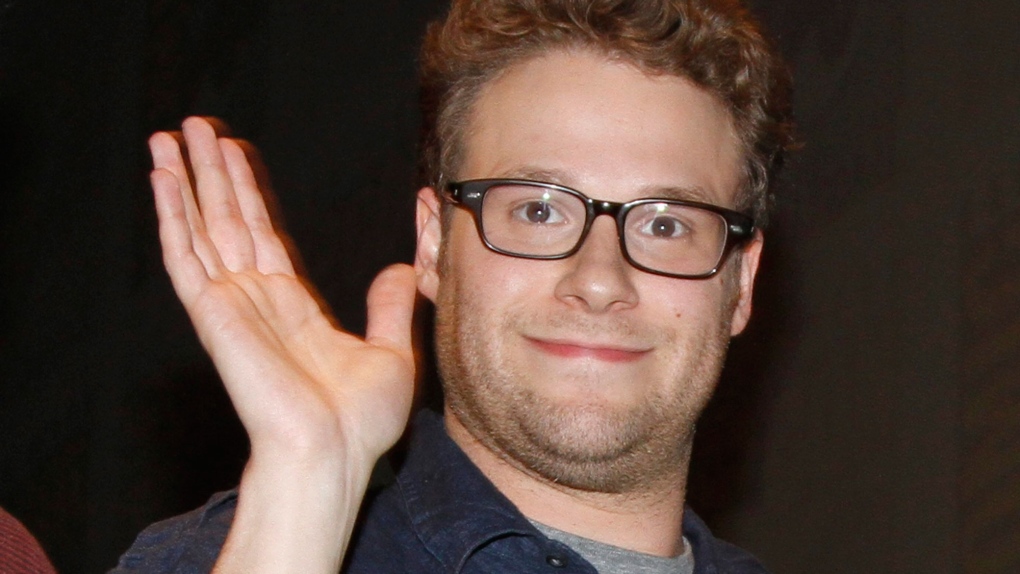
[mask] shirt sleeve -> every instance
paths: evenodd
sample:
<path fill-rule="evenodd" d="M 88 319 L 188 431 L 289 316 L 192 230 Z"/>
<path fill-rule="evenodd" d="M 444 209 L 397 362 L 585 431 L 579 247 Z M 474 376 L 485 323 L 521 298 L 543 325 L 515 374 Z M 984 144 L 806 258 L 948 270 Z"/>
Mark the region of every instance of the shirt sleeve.
<path fill-rule="evenodd" d="M 225 540 L 234 516 L 237 500 L 236 490 L 215 494 L 203 507 L 182 515 L 153 524 L 140 533 L 133 544 L 121 557 L 117 565 L 109 574 L 145 573 L 150 574 L 205 574 L 211 571 Z"/>

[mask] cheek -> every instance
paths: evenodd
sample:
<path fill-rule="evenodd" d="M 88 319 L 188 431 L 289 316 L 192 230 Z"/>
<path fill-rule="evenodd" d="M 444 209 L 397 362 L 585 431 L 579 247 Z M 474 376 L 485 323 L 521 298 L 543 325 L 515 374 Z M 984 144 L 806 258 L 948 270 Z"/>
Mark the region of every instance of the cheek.
<path fill-rule="evenodd" d="M 470 218 L 463 218 L 452 225 L 441 250 L 439 267 L 440 279 L 437 307 L 445 306 L 446 317 L 455 317 L 462 329 L 472 331 L 474 336 L 491 336 L 510 315 L 521 312 L 521 307 L 540 296 L 541 269 L 528 268 L 543 263 L 504 256 L 487 249 L 481 241 Z"/>
<path fill-rule="evenodd" d="M 441 282 L 456 290 L 459 298 L 469 299 L 478 310 L 490 308 L 509 308 L 515 301 L 520 302 L 540 296 L 542 292 L 543 279 L 550 276 L 549 262 L 529 260 L 501 255 L 490 250 L 483 244 L 471 219 L 467 217 L 455 217 L 441 252 L 440 267 Z"/>
<path fill-rule="evenodd" d="M 673 323 L 673 330 L 689 334 L 698 327 L 703 328 L 707 325 L 728 325 L 732 318 L 733 311 L 740 291 L 735 288 L 735 284 L 721 274 L 707 280 L 692 280 L 661 278 L 656 276 L 649 276 L 654 281 L 642 290 L 642 304 L 646 313 L 652 321 L 665 321 Z"/>
<path fill-rule="evenodd" d="M 660 301 L 659 305 L 670 310 L 659 314 L 659 321 L 670 321 L 671 325 L 663 327 L 670 333 L 672 347 L 665 360 L 669 363 L 664 368 L 672 374 L 665 377 L 680 386 L 675 390 L 685 397 L 684 403 L 690 405 L 702 405 L 708 399 L 718 379 L 729 343 L 734 304 L 733 290 L 720 277 L 706 281 L 685 282 L 682 289 L 675 290 L 668 301 Z"/>

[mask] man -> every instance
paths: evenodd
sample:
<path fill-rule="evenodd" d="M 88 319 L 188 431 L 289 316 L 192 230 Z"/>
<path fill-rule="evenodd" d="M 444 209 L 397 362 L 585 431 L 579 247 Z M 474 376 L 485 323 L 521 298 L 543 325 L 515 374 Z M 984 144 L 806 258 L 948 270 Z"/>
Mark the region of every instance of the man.
<path fill-rule="evenodd" d="M 167 269 L 205 347 L 213 358 L 251 439 L 252 452 L 238 491 L 214 498 L 205 508 L 148 529 L 122 559 L 118 571 L 221 572 L 346 572 L 764 572 L 752 556 L 715 539 L 683 501 L 695 421 L 714 391 L 729 338 L 743 330 L 749 317 L 770 180 L 789 138 L 781 67 L 743 10 L 733 2 L 694 0 L 456 0 L 445 22 L 430 29 L 422 52 L 426 186 L 418 193 L 415 267 L 396 265 L 380 273 L 368 295 L 369 323 L 364 341 L 337 329 L 294 273 L 284 242 L 274 230 L 239 143 L 216 138 L 211 125 L 197 118 L 183 124 L 195 190 L 175 138 L 159 133 L 150 141 L 156 168 L 152 176 Z M 409 451 L 394 485 L 363 500 L 372 465 L 403 433 L 411 405 L 413 366 L 410 328 L 415 288 L 436 305 L 436 350 L 445 397 L 443 419 L 425 412 L 412 423 Z"/>

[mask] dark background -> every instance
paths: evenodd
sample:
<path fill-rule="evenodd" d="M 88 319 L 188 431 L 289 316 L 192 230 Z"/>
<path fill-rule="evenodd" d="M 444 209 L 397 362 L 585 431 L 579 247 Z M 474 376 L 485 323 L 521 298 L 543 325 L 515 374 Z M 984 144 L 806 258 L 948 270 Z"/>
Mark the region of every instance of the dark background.
<path fill-rule="evenodd" d="M 791 164 L 774 226 L 769 232 L 754 322 L 736 342 L 716 400 L 699 427 L 690 500 L 721 535 L 754 551 L 777 573 L 857 572 L 1014 573 L 1020 569 L 1020 295 L 1020 4 L 1012 0 L 844 1 L 758 0 L 753 4 L 795 69 L 797 114 L 806 146 Z M 246 440 L 162 270 L 149 191 L 145 137 L 194 113 L 220 116 L 262 150 L 292 236 L 304 254 L 308 272 L 347 328 L 363 329 L 363 294 L 372 276 L 389 261 L 411 259 L 416 129 L 415 53 L 425 22 L 442 9 L 438 0 L 356 2 L 180 0 L 0 1 L 0 503 L 36 533 L 62 573 L 97 572 L 110 568 L 142 526 L 200 505 L 214 491 L 233 487 L 246 457 Z"/>

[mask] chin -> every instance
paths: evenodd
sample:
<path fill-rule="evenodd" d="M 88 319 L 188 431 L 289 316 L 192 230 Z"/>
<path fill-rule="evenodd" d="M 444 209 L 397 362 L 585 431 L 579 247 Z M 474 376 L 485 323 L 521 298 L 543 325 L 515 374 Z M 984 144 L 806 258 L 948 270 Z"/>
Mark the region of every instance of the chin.
<path fill-rule="evenodd" d="M 690 442 L 693 423 L 681 422 L 663 412 L 657 412 L 654 401 L 639 405 L 620 406 L 607 401 L 587 401 L 582 404 L 544 401 L 531 398 L 504 410 L 500 428 L 491 436 L 497 448 L 507 457 L 548 481 L 571 488 L 592 492 L 621 493 L 639 490 L 651 482 L 659 482 L 675 475 L 676 466 L 685 462 L 687 449 L 682 446 Z"/>
<path fill-rule="evenodd" d="M 634 422 L 642 420 L 635 417 L 631 409 L 623 409 L 601 401 L 582 404 L 563 404 L 530 410 L 522 424 L 527 427 L 536 442 L 547 442 L 547 448 L 563 458 L 581 460 L 605 460 L 615 458 L 632 449 L 644 440 L 645 431 Z"/>

